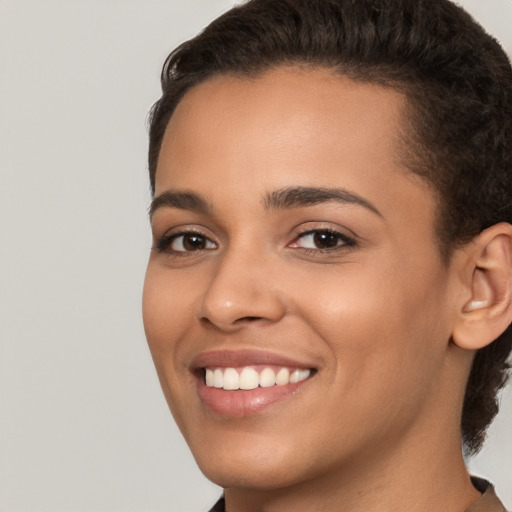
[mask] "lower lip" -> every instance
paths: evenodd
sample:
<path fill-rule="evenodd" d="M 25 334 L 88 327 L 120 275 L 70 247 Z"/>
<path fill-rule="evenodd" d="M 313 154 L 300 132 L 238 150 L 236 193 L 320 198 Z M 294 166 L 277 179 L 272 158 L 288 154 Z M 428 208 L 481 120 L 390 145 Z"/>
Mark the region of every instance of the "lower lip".
<path fill-rule="evenodd" d="M 232 391 L 206 386 L 202 379 L 198 379 L 198 383 L 197 388 L 199 397 L 204 405 L 213 412 L 220 415 L 239 418 L 258 414 L 269 407 L 277 403 L 287 399 L 293 397 L 299 389 L 309 381 L 311 377 L 298 383 L 283 385 L 276 385 L 266 388 L 258 387 L 252 390 L 236 390 Z"/>

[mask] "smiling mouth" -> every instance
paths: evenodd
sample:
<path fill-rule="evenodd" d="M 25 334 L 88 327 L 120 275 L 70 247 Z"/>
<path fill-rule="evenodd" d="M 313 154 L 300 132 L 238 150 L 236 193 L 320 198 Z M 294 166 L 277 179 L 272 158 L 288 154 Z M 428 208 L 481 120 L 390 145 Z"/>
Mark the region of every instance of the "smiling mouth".
<path fill-rule="evenodd" d="M 253 390 L 259 388 L 270 388 L 276 386 L 285 386 L 291 384 L 297 384 L 311 377 L 317 371 L 313 369 L 298 369 L 283 367 L 273 367 L 267 366 L 261 367 L 247 366 L 236 368 L 232 367 L 224 368 L 206 368 L 202 369 L 203 375 L 203 382 L 207 387 L 231 391 L 246 390 Z"/>
<path fill-rule="evenodd" d="M 195 379 L 197 395 L 203 408 L 218 417 L 237 419 L 256 416 L 275 410 L 274 405 L 292 399 L 310 386 L 319 370 L 306 361 L 297 360 L 278 354 L 256 350 L 217 350 L 198 354 L 189 364 L 189 368 Z"/>

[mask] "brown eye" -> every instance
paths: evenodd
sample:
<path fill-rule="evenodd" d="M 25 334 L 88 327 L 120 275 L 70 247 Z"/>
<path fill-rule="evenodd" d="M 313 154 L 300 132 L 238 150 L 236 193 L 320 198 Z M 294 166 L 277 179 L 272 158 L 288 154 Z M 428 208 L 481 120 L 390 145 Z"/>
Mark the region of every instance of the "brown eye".
<path fill-rule="evenodd" d="M 178 252 L 188 252 L 205 250 L 214 249 L 217 247 L 216 244 L 203 235 L 196 233 L 187 233 L 174 236 L 172 241 L 170 244 L 170 250 Z"/>
<path fill-rule="evenodd" d="M 322 249 L 326 249 L 331 248 L 337 246 L 340 242 L 340 237 L 336 234 L 332 232 L 326 231 L 320 231 L 313 234 L 313 239 L 314 245 L 318 248 Z"/>
<path fill-rule="evenodd" d="M 311 250 L 325 251 L 343 247 L 352 247 L 355 245 L 355 241 L 343 234 L 332 230 L 321 229 L 317 230 L 312 230 L 300 235 L 292 245 L 292 247 L 301 248 Z"/>

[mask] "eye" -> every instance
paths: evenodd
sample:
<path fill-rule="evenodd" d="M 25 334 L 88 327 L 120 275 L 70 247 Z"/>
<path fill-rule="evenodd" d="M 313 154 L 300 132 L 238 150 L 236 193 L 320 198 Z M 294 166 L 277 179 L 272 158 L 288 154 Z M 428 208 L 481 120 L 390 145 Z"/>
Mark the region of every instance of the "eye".
<path fill-rule="evenodd" d="M 314 230 L 310 230 L 300 235 L 291 245 L 290 247 L 324 251 L 333 250 L 340 247 L 352 247 L 355 245 L 355 241 L 347 236 L 334 230 L 326 229 L 318 229 Z"/>
<path fill-rule="evenodd" d="M 175 251 L 182 252 L 196 251 L 215 248 L 216 244 L 204 236 L 196 233 L 188 233 L 186 234 L 178 235 L 173 238 L 170 244 L 170 248 Z"/>
<path fill-rule="evenodd" d="M 157 246 L 159 251 L 165 251 L 177 253 L 183 253 L 216 249 L 218 245 L 205 236 L 196 232 L 187 232 L 185 233 L 178 233 L 166 235 L 159 240 Z"/>

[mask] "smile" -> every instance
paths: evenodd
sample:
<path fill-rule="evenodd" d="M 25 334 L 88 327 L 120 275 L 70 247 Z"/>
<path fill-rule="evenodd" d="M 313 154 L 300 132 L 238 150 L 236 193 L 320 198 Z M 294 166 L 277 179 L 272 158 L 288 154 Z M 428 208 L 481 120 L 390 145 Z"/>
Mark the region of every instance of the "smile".
<path fill-rule="evenodd" d="M 241 390 L 252 390 L 259 387 L 263 388 L 267 388 L 275 386 L 284 386 L 290 384 L 295 384 L 305 380 L 311 375 L 311 369 L 292 369 L 284 367 L 277 369 L 266 367 L 259 371 L 250 365 L 239 369 L 233 368 L 205 368 L 205 383 L 207 387 L 210 387 L 232 391 Z"/>
<path fill-rule="evenodd" d="M 201 353 L 191 361 L 190 369 L 195 378 L 197 394 L 202 404 L 210 412 L 225 417 L 238 418 L 259 415 L 273 405 L 294 398 L 316 375 L 319 370 L 305 360 L 295 360 L 272 353 L 251 350 L 231 351 L 223 351 Z"/>

